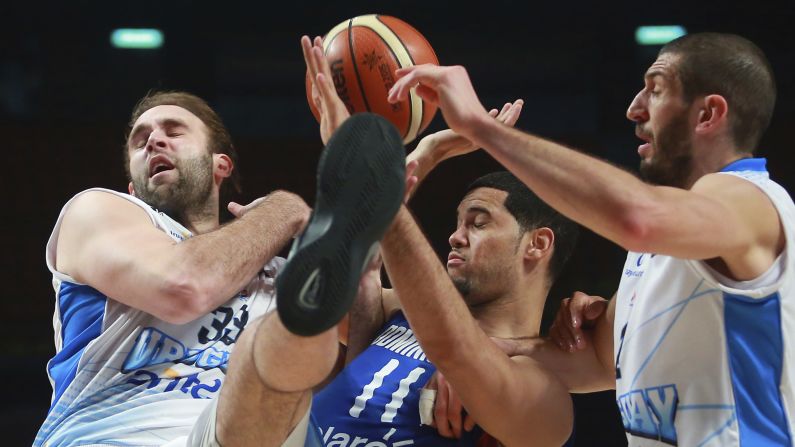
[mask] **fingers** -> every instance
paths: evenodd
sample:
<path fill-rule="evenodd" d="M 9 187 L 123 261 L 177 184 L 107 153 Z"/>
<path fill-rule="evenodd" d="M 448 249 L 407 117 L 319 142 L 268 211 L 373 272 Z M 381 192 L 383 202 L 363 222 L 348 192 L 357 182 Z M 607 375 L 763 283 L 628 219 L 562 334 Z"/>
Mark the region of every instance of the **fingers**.
<path fill-rule="evenodd" d="M 550 336 L 561 348 L 568 351 L 581 350 L 586 347 L 583 328 L 591 327 L 594 320 L 604 312 L 607 306 L 607 301 L 600 297 L 591 296 L 581 292 L 575 292 L 572 297 L 562 300 L 560 309 L 550 330 Z"/>
<path fill-rule="evenodd" d="M 314 44 L 312 49 L 315 61 L 315 66 L 319 73 L 323 73 L 331 80 L 331 75 L 330 66 L 324 52 L 323 46 L 323 42 L 322 38 L 318 36 L 319 37 L 315 37 Z"/>
<path fill-rule="evenodd" d="M 417 86 L 419 82 L 418 79 L 417 72 L 421 66 L 413 66 L 397 69 L 395 73 L 397 80 L 389 91 L 388 100 L 391 104 L 406 99 L 411 88 Z"/>
<path fill-rule="evenodd" d="M 522 99 L 516 99 L 500 118 L 498 115 L 498 119 L 505 124 L 510 126 L 514 126 L 520 116 L 524 101 Z"/>
<path fill-rule="evenodd" d="M 570 310 L 571 325 L 575 328 L 580 328 L 583 324 L 585 317 L 585 309 L 591 304 L 600 298 L 591 296 L 581 292 L 575 292 L 572 297 L 569 312 Z"/>
<path fill-rule="evenodd" d="M 463 426 L 464 430 L 469 432 L 473 430 L 476 424 L 474 419 L 471 415 L 467 413 L 464 420 L 464 424 Z"/>
<path fill-rule="evenodd" d="M 417 160 L 412 160 L 407 163 L 405 173 L 406 171 L 406 177 L 407 181 L 414 173 L 418 167 L 419 165 L 419 161 Z"/>
<path fill-rule="evenodd" d="M 430 88 L 426 86 L 422 85 L 418 85 L 415 91 L 423 100 L 429 102 L 433 104 L 438 104 L 438 96 L 437 92 Z"/>
<path fill-rule="evenodd" d="M 577 349 L 585 349 L 584 335 L 582 330 L 585 320 L 585 310 L 593 301 L 592 297 L 581 292 L 575 292 L 571 299 L 568 308 L 568 318 L 563 322 L 571 337 L 574 341 L 574 347 Z"/>
<path fill-rule="evenodd" d="M 448 418 L 449 389 L 441 374 L 437 372 L 437 391 L 434 409 L 434 421 L 438 432 L 442 437 L 452 438 L 453 435 Z"/>
<path fill-rule="evenodd" d="M 585 322 L 593 321 L 600 317 L 606 310 L 608 305 L 608 300 L 599 300 L 589 304 L 585 309 L 584 316 Z"/>
<path fill-rule="evenodd" d="M 241 217 L 250 210 L 258 205 L 265 200 L 264 196 L 259 198 L 246 205 L 245 206 L 233 201 L 227 205 L 227 209 L 237 218 Z"/>
<path fill-rule="evenodd" d="M 309 73 L 310 79 L 314 80 L 318 72 L 316 62 L 312 56 L 311 52 L 313 47 L 311 40 L 308 36 L 305 35 L 301 37 L 301 43 L 302 51 L 306 66 Z"/>
<path fill-rule="evenodd" d="M 576 334 L 572 331 L 574 330 L 571 326 L 570 310 L 569 310 L 571 298 L 567 298 L 563 300 L 562 299 L 560 307 L 552 326 L 550 329 L 550 336 L 555 343 L 564 351 L 573 351 L 576 346 Z"/>
<path fill-rule="evenodd" d="M 505 115 L 511 107 L 512 105 L 512 103 L 508 102 L 506 103 L 505 103 L 500 111 L 499 115 Z"/>
<path fill-rule="evenodd" d="M 463 408 L 459 399 L 449 383 L 445 379 L 444 384 L 448 389 L 448 401 L 447 416 L 453 435 L 457 439 L 461 437 L 463 424 L 462 417 Z"/>
<path fill-rule="evenodd" d="M 240 217 L 242 216 L 244 207 L 241 205 L 235 202 L 229 202 L 227 209 L 236 217 Z"/>
<path fill-rule="evenodd" d="M 380 278 L 380 272 L 382 265 L 382 258 L 380 248 L 370 261 L 368 265 L 365 270 L 365 272 L 378 272 Z"/>
<path fill-rule="evenodd" d="M 334 98 L 336 91 L 331 79 L 322 73 L 318 73 L 314 81 L 317 89 L 319 101 L 318 108 L 322 107 L 327 116 L 329 111 L 328 109 L 331 104 L 330 98 Z"/>
<path fill-rule="evenodd" d="M 311 90 L 312 100 L 316 108 L 322 117 L 323 112 L 322 105 L 322 98 L 318 88 L 316 79 L 312 79 L 311 84 Z"/>
<path fill-rule="evenodd" d="M 418 183 L 418 177 L 414 176 L 410 176 L 412 177 L 407 178 L 405 191 L 403 203 L 407 205 L 409 201 L 413 194 L 413 190 L 414 190 Z"/>
<path fill-rule="evenodd" d="M 488 113 L 492 118 L 496 118 L 498 116 L 499 112 L 499 110 L 497 109 L 491 109 Z"/>
<path fill-rule="evenodd" d="M 406 179 L 404 196 L 403 203 L 407 204 L 413 194 L 413 192 L 419 180 L 417 176 L 414 175 L 419 165 L 419 160 L 412 160 L 407 163 L 405 172 Z"/>

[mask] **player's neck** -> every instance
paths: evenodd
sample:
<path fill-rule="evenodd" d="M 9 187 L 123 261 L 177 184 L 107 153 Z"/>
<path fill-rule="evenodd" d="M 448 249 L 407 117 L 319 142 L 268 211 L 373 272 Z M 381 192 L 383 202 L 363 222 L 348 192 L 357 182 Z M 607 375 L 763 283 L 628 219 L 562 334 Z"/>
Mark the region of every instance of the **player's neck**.
<path fill-rule="evenodd" d="M 696 148 L 697 154 L 692 161 L 691 170 L 687 185 L 685 185 L 685 189 L 690 189 L 696 181 L 705 175 L 717 172 L 734 161 L 752 156 L 751 152 L 738 152 L 734 146 L 723 145 L 704 148 Z"/>
<path fill-rule="evenodd" d="M 486 334 L 493 337 L 506 338 L 514 338 L 535 337 L 539 335 L 542 313 L 548 289 L 544 281 L 536 281 L 524 287 L 514 287 L 512 291 L 486 303 L 471 308 L 472 313 Z"/>
<path fill-rule="evenodd" d="M 186 212 L 182 215 L 178 216 L 178 220 L 189 230 L 195 235 L 209 232 L 219 227 L 219 208 L 217 202 L 208 203 L 203 206 L 196 208 Z"/>

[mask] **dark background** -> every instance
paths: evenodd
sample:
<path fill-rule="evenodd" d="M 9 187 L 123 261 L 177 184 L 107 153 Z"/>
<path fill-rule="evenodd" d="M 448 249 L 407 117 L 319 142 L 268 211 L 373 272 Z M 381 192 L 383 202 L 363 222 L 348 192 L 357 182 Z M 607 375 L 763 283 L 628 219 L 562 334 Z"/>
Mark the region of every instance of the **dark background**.
<path fill-rule="evenodd" d="M 497 106 L 521 96 L 527 102 L 517 127 L 557 140 L 632 170 L 638 163 L 633 125 L 623 116 L 658 48 L 637 46 L 633 34 L 638 25 L 682 24 L 690 31 L 737 32 L 755 41 L 768 54 L 778 79 L 779 95 L 775 116 L 758 153 L 768 157 L 771 173 L 791 192 L 795 186 L 788 136 L 795 115 L 793 23 L 795 2 L 754 2 L 742 6 L 724 2 L 657 2 L 522 1 L 456 2 L 408 1 L 288 2 L 177 2 L 117 2 L 5 3 L 0 8 L 0 130 L 4 150 L 2 258 L 3 310 L 0 351 L 6 359 L 0 367 L 4 396 L 0 414 L 4 445 L 29 445 L 48 408 L 51 390 L 45 371 L 46 360 L 53 355 L 52 327 L 53 293 L 44 259 L 44 247 L 63 202 L 79 191 L 96 185 L 126 191 L 122 152 L 125 125 L 132 105 L 151 88 L 191 90 L 209 101 L 227 122 L 241 154 L 246 201 L 280 187 L 294 191 L 313 202 L 315 164 L 321 147 L 316 124 L 305 104 L 303 62 L 298 42 L 302 34 L 320 35 L 345 18 L 372 12 L 396 16 L 419 28 L 434 47 L 441 63 L 466 65 L 485 106 Z M 455 223 L 455 208 L 467 183 L 499 166 L 482 152 L 444 164 L 428 178 L 412 205 L 439 254 L 447 253 L 447 238 Z M 566 272 L 551 293 L 544 330 L 560 299 L 578 289 L 610 297 L 616 288 L 623 259 L 622 249 L 586 231 Z M 576 397 L 577 445 L 610 446 L 624 443 L 612 392 Z M 165 32 L 165 47 L 154 51 L 112 49 L 108 34 L 116 27 L 157 27 Z M 438 114 L 428 130 L 445 127 Z"/>

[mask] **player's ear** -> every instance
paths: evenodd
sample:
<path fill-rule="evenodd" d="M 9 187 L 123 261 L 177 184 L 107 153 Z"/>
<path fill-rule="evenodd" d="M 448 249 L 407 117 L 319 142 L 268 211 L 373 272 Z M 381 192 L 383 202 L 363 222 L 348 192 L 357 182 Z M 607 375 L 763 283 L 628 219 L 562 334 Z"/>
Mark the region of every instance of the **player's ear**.
<path fill-rule="evenodd" d="M 524 253 L 525 259 L 529 260 L 538 261 L 551 254 L 554 243 L 554 233 L 549 227 L 540 227 L 528 232 L 526 237 L 529 237 L 529 242 L 526 246 Z"/>
<path fill-rule="evenodd" d="M 221 153 L 214 153 L 213 156 L 213 170 L 214 176 L 220 179 L 227 178 L 231 175 L 234 169 L 233 163 L 231 159 L 228 155 Z"/>
<path fill-rule="evenodd" d="M 715 94 L 705 96 L 701 105 L 695 132 L 703 134 L 709 133 L 721 128 L 725 128 L 728 123 L 728 118 L 729 106 L 725 98 L 720 95 Z"/>
<path fill-rule="evenodd" d="M 130 182 L 128 184 L 128 191 L 130 195 L 135 196 L 135 192 L 134 189 L 133 184 L 134 183 Z"/>

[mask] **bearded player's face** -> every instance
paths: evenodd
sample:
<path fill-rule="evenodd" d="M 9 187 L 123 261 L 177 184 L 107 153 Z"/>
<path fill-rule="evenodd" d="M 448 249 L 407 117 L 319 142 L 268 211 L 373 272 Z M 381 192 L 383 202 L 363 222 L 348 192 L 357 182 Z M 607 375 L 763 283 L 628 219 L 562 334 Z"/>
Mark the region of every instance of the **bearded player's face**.
<path fill-rule="evenodd" d="M 200 119 L 185 109 L 172 105 L 161 105 L 149 109 L 140 116 L 134 125 L 128 140 L 128 150 L 133 193 L 153 207 L 168 213 L 181 214 L 203 205 L 211 195 L 213 183 L 213 159 L 207 147 L 208 141 L 206 127 Z"/>
<path fill-rule="evenodd" d="M 675 69 L 679 57 L 669 53 L 664 53 L 649 68 L 644 78 L 644 87 L 634 98 L 627 111 L 627 117 L 636 123 L 636 135 L 645 142 L 638 147 L 638 153 L 641 157 L 640 172 L 642 177 L 649 182 L 669 186 L 686 187 L 692 168 L 692 133 L 689 122 L 690 103 L 685 102 L 680 80 Z"/>

